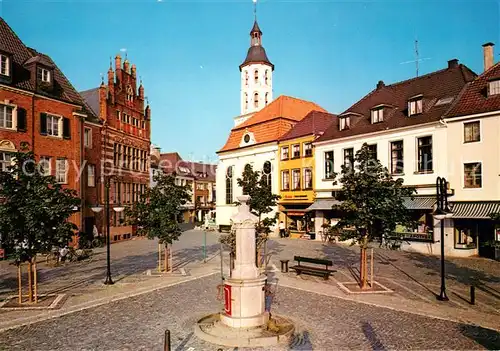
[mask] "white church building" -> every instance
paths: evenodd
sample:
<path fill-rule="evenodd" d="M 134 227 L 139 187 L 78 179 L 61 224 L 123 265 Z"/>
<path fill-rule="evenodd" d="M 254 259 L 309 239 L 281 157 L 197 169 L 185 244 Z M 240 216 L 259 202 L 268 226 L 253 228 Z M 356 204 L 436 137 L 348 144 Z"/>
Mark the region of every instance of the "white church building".
<path fill-rule="evenodd" d="M 217 153 L 219 157 L 216 178 L 216 222 L 219 230 L 229 229 L 231 225 L 231 217 L 238 211 L 235 202 L 238 196 L 242 195 L 242 190 L 237 184 L 237 180 L 242 175 L 245 165 L 249 165 L 265 174 L 271 186 L 273 193 L 279 194 L 278 164 L 279 160 L 277 156 L 279 138 L 289 131 L 295 124 L 313 110 L 326 111 L 312 102 L 282 95 L 273 101 L 273 76 L 274 66 L 268 58 L 262 43 L 262 33 L 256 19 L 250 33 L 250 46 L 245 59 L 239 67 L 241 74 L 241 90 L 240 94 L 241 108 L 240 115 L 234 118 L 234 125 L 225 144 Z M 276 208 L 268 215 L 273 217 L 278 209 Z"/>

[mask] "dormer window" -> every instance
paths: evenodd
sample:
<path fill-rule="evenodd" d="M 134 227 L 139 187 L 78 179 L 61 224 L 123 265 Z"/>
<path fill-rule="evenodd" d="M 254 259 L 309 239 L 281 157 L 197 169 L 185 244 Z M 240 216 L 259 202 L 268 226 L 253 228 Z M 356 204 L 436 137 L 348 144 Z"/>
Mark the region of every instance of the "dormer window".
<path fill-rule="evenodd" d="M 383 117 L 384 109 L 383 107 L 376 107 L 371 110 L 371 122 L 372 124 L 381 122 L 383 121 Z"/>
<path fill-rule="evenodd" d="M 422 106 L 423 99 L 422 95 L 409 99 L 408 104 L 408 116 L 410 116 L 420 114 L 423 112 L 423 104 Z"/>
<path fill-rule="evenodd" d="M 341 130 L 341 131 L 349 128 L 350 126 L 350 117 L 340 117 L 339 120 L 339 130 Z"/>
<path fill-rule="evenodd" d="M 500 79 L 495 80 L 491 81 L 490 80 L 488 87 L 488 96 L 497 95 L 499 95 L 500 93 Z"/>
<path fill-rule="evenodd" d="M 10 64 L 9 57 L 5 55 L 0 54 L 0 75 L 9 76 L 10 76 Z"/>
<path fill-rule="evenodd" d="M 51 79 L 51 75 L 49 70 L 45 69 L 46 68 L 39 67 L 37 73 L 39 82 L 40 81 L 46 83 L 50 83 Z"/>

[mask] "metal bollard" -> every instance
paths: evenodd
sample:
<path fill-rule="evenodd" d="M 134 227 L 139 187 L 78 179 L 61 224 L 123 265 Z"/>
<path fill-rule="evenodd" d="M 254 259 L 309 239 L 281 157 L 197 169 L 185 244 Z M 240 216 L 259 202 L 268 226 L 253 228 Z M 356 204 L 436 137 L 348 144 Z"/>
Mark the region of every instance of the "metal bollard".
<path fill-rule="evenodd" d="M 168 329 L 166 330 L 165 331 L 164 347 L 164 351 L 171 351 L 171 343 L 170 336 L 170 332 Z"/>
<path fill-rule="evenodd" d="M 470 303 L 471 305 L 475 305 L 475 287 L 476 286 L 472 285 L 470 287 Z"/>

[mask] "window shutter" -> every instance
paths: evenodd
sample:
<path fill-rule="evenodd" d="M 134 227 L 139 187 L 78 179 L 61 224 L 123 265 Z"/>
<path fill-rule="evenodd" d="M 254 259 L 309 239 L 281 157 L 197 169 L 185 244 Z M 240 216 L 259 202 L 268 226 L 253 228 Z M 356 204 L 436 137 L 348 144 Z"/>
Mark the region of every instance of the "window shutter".
<path fill-rule="evenodd" d="M 25 132 L 27 130 L 26 127 L 26 110 L 22 108 L 18 107 L 17 110 L 17 130 L 21 132 Z"/>
<path fill-rule="evenodd" d="M 40 116 L 40 134 L 43 135 L 47 135 L 47 116 L 45 113 L 41 113 Z"/>
<path fill-rule="evenodd" d="M 63 118 L 63 138 L 66 139 L 71 139 L 70 126 L 70 120 L 67 118 Z"/>

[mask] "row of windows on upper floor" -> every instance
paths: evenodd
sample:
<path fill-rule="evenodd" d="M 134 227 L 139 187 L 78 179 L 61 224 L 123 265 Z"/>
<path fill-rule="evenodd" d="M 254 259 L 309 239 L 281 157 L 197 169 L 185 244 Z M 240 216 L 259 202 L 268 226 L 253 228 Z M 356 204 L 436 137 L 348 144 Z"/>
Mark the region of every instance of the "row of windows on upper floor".
<path fill-rule="evenodd" d="M 270 85 L 270 80 L 271 80 L 270 76 L 269 71 L 267 68 L 264 73 L 264 84 L 266 85 Z M 249 84 L 249 72 L 250 71 L 246 70 L 244 72 L 244 81 L 246 86 L 250 85 Z M 259 83 L 259 70 L 257 69 L 255 69 L 253 73 L 254 73 L 254 83 L 257 84 Z"/>
<path fill-rule="evenodd" d="M 280 150 L 281 155 L 280 158 L 282 161 L 284 160 L 300 158 L 301 156 L 301 144 L 297 143 L 290 146 L 282 146 Z M 303 142 L 302 145 L 302 157 L 308 157 L 312 156 L 313 152 L 312 148 L 312 142 Z M 290 147 L 291 149 L 291 156 L 290 153 Z"/>
<path fill-rule="evenodd" d="M 138 149 L 133 147 L 115 143 L 113 152 L 114 154 L 114 166 L 116 167 L 138 171 L 144 172 L 149 170 L 148 169 L 149 154 L 147 151 Z"/>
<path fill-rule="evenodd" d="M 45 176 L 54 176 L 57 183 L 62 184 L 68 184 L 69 161 L 65 158 L 55 158 L 55 173 L 53 170 L 53 163 L 54 158 L 49 156 L 41 156 L 36 166 L 36 171 Z M 9 167 L 13 162 L 12 152 L 0 151 L 0 172 L 7 172 Z M 87 187 L 95 187 L 95 165 L 91 164 L 87 164 L 85 165 L 87 176 Z"/>
<path fill-rule="evenodd" d="M 416 144 L 417 148 L 416 155 L 416 173 L 429 173 L 433 172 L 433 143 L 432 136 L 424 136 L 416 138 Z M 389 172 L 394 176 L 403 176 L 405 163 L 404 158 L 404 145 L 403 140 L 390 141 Z M 463 188 L 480 188 L 482 185 L 482 162 L 469 162 L 463 164 L 464 179 Z M 480 142 L 480 135 L 479 130 L 480 128 L 479 121 L 464 123 L 464 143 Z M 326 151 L 324 154 L 324 179 L 333 179 L 335 175 L 334 172 L 334 151 Z M 342 149 L 342 163 L 348 169 L 352 168 L 354 161 L 354 147 Z M 378 159 L 377 148 L 377 144 L 368 145 L 371 159 Z"/>
<path fill-rule="evenodd" d="M 146 123 L 143 119 L 142 121 L 137 118 L 133 117 L 132 116 L 128 114 L 123 112 L 123 114 L 120 110 L 116 110 L 116 116 L 118 121 L 121 121 L 126 124 L 130 124 L 137 127 L 144 129 L 146 128 Z"/>
<path fill-rule="evenodd" d="M 256 91 L 253 95 L 253 102 L 254 108 L 258 108 L 259 106 L 259 93 L 257 92 Z M 245 109 L 248 109 L 248 94 L 244 92 Z M 267 92 L 266 91 L 265 96 L 264 105 L 267 106 L 269 102 L 269 93 Z"/>
<path fill-rule="evenodd" d="M 48 113 L 41 113 L 39 121 L 39 130 L 41 135 L 67 139 L 71 139 L 71 120 L 68 118 Z M 4 129 L 22 132 L 26 132 L 27 130 L 26 110 L 15 105 L 5 104 L 0 104 L 0 129 Z"/>

